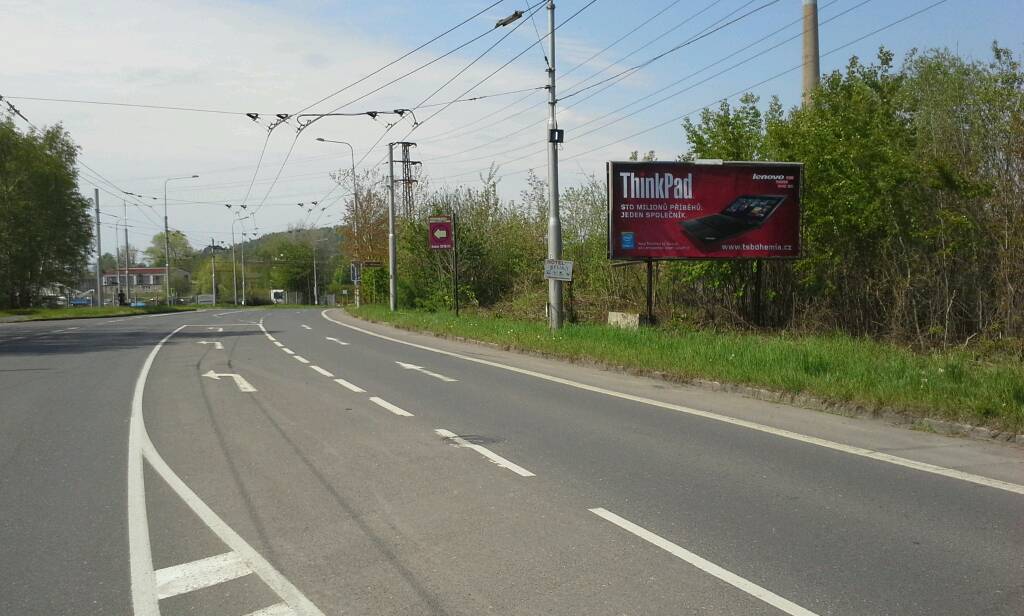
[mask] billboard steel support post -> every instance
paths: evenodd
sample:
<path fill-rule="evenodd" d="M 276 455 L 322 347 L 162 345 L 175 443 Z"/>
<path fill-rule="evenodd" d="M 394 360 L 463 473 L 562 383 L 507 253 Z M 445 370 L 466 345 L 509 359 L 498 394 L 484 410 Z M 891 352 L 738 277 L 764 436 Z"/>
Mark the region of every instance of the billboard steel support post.
<path fill-rule="evenodd" d="M 653 279 L 653 259 L 646 259 L 646 297 L 647 319 L 647 325 L 654 325 L 654 316 L 653 312 L 654 308 Z"/>
<path fill-rule="evenodd" d="M 553 134 L 557 127 L 556 111 L 555 36 L 555 4 L 550 0 L 547 5 L 549 33 L 549 65 L 547 69 L 549 80 L 548 160 L 549 207 L 547 255 L 549 259 L 562 260 L 562 239 L 559 208 L 558 159 L 558 145 Z M 563 321 L 562 284 L 560 280 L 548 279 L 548 302 L 549 328 L 560 329 Z"/>

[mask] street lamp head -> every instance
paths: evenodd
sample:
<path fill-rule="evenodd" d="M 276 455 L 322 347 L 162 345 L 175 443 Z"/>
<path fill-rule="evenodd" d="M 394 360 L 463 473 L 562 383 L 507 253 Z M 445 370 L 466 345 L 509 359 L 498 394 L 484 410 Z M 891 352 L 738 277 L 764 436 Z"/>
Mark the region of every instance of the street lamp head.
<path fill-rule="evenodd" d="M 522 17 L 524 13 L 520 10 L 517 10 L 510 15 L 504 18 L 497 21 L 495 27 L 496 28 L 507 26 L 513 23 Z"/>
<path fill-rule="evenodd" d="M 199 175 L 197 174 L 193 174 L 192 176 L 191 174 L 191 178 L 199 178 Z"/>
<path fill-rule="evenodd" d="M 326 140 L 324 138 L 320 137 L 319 137 L 315 139 L 318 141 L 323 142 Z"/>

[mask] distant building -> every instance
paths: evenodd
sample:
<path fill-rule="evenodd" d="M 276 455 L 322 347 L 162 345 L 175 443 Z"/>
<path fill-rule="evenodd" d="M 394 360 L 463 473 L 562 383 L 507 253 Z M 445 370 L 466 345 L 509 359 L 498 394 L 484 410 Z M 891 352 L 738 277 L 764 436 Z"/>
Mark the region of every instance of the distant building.
<path fill-rule="evenodd" d="M 125 289 L 131 288 L 132 297 L 162 296 L 165 288 L 165 269 L 161 267 L 130 267 L 127 271 L 127 277 L 124 269 L 116 271 L 104 272 L 102 279 L 105 294 L 109 297 L 113 297 L 118 287 Z M 190 285 L 190 272 L 177 268 L 170 268 L 172 281 L 183 280 Z"/>

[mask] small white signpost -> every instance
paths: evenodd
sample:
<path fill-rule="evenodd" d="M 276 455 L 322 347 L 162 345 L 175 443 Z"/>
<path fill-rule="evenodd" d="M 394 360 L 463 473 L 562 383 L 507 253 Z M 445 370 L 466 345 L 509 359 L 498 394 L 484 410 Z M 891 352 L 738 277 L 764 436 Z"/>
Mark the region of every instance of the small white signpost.
<path fill-rule="evenodd" d="M 573 277 L 573 261 L 548 259 L 544 262 L 544 278 L 565 281 L 572 281 Z"/>

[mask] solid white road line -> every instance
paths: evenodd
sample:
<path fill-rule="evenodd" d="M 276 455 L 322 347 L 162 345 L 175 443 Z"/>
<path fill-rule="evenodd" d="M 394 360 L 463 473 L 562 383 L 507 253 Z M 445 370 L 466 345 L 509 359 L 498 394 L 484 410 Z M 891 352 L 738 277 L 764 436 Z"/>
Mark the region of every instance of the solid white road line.
<path fill-rule="evenodd" d="M 335 376 L 332 373 L 316 365 L 310 365 L 309 367 L 313 370 L 327 377 L 332 378 Z"/>
<path fill-rule="evenodd" d="M 788 614 L 795 616 L 815 616 L 815 613 L 808 610 L 695 554 L 668 540 L 602 508 L 591 508 L 590 511 L 602 518 L 665 550 L 692 565 L 766 603 Z"/>
<path fill-rule="evenodd" d="M 156 582 L 158 599 L 164 599 L 235 579 L 252 573 L 247 564 L 234 551 L 154 571 Z"/>
<path fill-rule="evenodd" d="M 276 338 L 269 334 L 266 334 L 267 339 L 273 342 L 274 341 L 276 341 Z"/>
<path fill-rule="evenodd" d="M 279 603 L 247 614 L 246 616 L 294 616 L 295 612 L 285 603 Z"/>
<path fill-rule="evenodd" d="M 378 397 L 371 397 L 370 401 L 384 408 L 397 415 L 405 417 L 411 417 L 414 415 Z"/>
<path fill-rule="evenodd" d="M 167 341 L 187 325 L 182 325 L 163 338 L 153 349 L 145 360 L 134 387 L 129 431 L 127 501 L 132 610 L 134 616 L 160 616 L 149 535 L 143 470 L 145 461 L 228 548 L 240 555 L 252 571 L 257 575 L 286 603 L 291 606 L 296 616 L 324 616 L 322 612 L 198 497 L 170 468 L 155 449 L 145 429 L 142 407 L 145 385 L 155 357 Z"/>
<path fill-rule="evenodd" d="M 281 342 L 275 340 L 273 343 L 278 347 L 281 348 L 285 347 L 284 346 Z"/>
<path fill-rule="evenodd" d="M 409 370 L 414 370 L 446 382 L 457 382 L 457 380 L 435 372 L 430 371 L 420 366 L 399 361 L 396 361 L 396 363 L 403 368 Z"/>
<path fill-rule="evenodd" d="M 1024 485 L 1012 483 L 863 448 L 798 433 L 745 420 L 604 388 L 564 378 L 410 342 L 381 334 L 342 322 L 327 316 L 325 309 L 321 314 L 325 319 L 352 330 L 395 343 L 513 372 L 591 392 L 713 420 L 853 455 L 1001 490 L 1024 495 Z"/>
<path fill-rule="evenodd" d="M 333 341 L 338 344 L 344 346 L 346 346 L 350 344 L 333 337 L 326 337 L 325 340 Z"/>
<path fill-rule="evenodd" d="M 435 433 L 441 436 L 460 447 L 471 449 L 479 453 L 500 467 L 510 470 L 524 477 L 530 477 L 535 476 L 535 474 L 495 453 L 484 447 L 467 441 L 454 433 L 444 429 L 435 429 Z"/>
<path fill-rule="evenodd" d="M 281 350 L 290 355 L 294 355 L 294 352 L 288 348 L 284 347 L 281 347 Z"/>
<path fill-rule="evenodd" d="M 293 358 L 300 362 L 305 364 L 309 364 L 311 362 L 305 358 L 301 356 L 297 355 L 293 355 Z"/>
<path fill-rule="evenodd" d="M 301 327 L 305 328 L 304 329 L 310 330 L 313 329 L 309 326 L 305 324 L 302 324 Z"/>
<path fill-rule="evenodd" d="M 345 380 L 340 378 L 335 378 L 334 381 L 339 384 L 354 392 L 359 393 L 365 393 L 365 390 Z"/>

